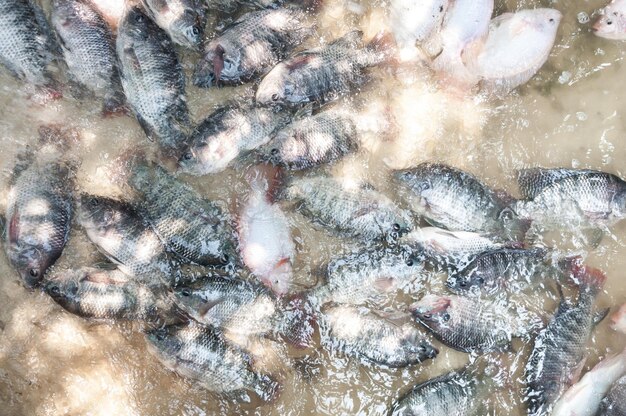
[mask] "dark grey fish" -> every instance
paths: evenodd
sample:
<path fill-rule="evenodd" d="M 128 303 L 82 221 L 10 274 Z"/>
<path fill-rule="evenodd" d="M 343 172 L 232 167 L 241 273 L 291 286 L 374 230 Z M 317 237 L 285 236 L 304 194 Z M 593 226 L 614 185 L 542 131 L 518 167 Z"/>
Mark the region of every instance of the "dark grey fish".
<path fill-rule="evenodd" d="M 297 105 L 310 102 L 324 102 L 333 100 L 346 93 L 366 81 L 365 69 L 380 64 L 387 59 L 390 49 L 385 43 L 386 39 L 382 36 L 376 38 L 364 47 L 362 40 L 362 33 L 358 31 L 352 31 L 324 46 L 317 48 L 300 52 L 276 65 L 262 80 L 256 92 L 256 100 L 258 104 Z"/>
<path fill-rule="evenodd" d="M 89 267 L 83 267 L 77 270 L 67 270 L 60 272 L 56 272 L 45 280 L 43 287 L 44 291 L 54 299 L 57 303 L 70 312 L 85 318 L 98 320 L 103 319 L 156 322 L 166 322 L 177 316 L 172 298 L 167 296 L 167 292 L 162 292 L 141 284 L 131 279 L 121 271 L 116 269 L 108 270 Z"/>
<path fill-rule="evenodd" d="M 206 14 L 203 6 L 194 0 L 142 0 L 147 12 L 157 25 L 167 32 L 173 42 L 182 46 L 193 49 L 198 49 L 201 45 L 204 32 L 204 26 L 206 22 Z"/>
<path fill-rule="evenodd" d="M 398 207 L 392 200 L 375 190 L 368 184 L 355 184 L 325 176 L 294 178 L 282 193 L 280 197 L 298 204 L 298 210 L 304 215 L 316 223 L 345 235 L 367 239 L 383 239 L 390 236 L 397 236 L 404 233 L 412 228 L 412 221 L 408 212 Z"/>
<path fill-rule="evenodd" d="M 189 140 L 189 144 L 185 147 L 179 160 L 180 171 L 196 175 L 203 175 L 220 172 L 225 169 L 238 157 L 268 142 L 276 130 L 287 124 L 291 119 L 291 115 L 286 112 L 276 112 L 271 109 L 247 106 L 240 107 L 234 106 L 226 106 L 215 111 L 204 120 L 194 131 Z"/>
<path fill-rule="evenodd" d="M 120 270 L 144 283 L 156 285 L 165 284 L 173 284 L 176 279 L 176 262 L 166 251 L 165 246 L 151 227 L 143 220 L 138 212 L 128 203 L 121 201 L 99 196 L 84 194 L 80 197 L 77 209 L 79 222 L 86 232 L 89 238 L 108 259 L 117 264 Z"/>
<path fill-rule="evenodd" d="M 69 138 L 65 133 L 53 128 L 43 127 L 39 130 L 41 145 L 39 149 L 20 156 L 14 170 L 10 185 L 6 209 L 6 222 L 5 249 L 10 263 L 18 272 L 24 284 L 29 287 L 33 287 L 40 282 L 49 267 L 59 258 L 68 239 L 72 214 L 72 194 L 75 165 L 64 155 L 66 142 Z"/>
<path fill-rule="evenodd" d="M 614 383 L 607 395 L 602 402 L 599 416 L 626 416 L 626 375 Z"/>
<path fill-rule="evenodd" d="M 473 352 L 484 353 L 494 351 L 503 351 L 509 349 L 513 338 L 524 337 L 530 334 L 539 321 L 535 319 L 535 323 L 530 321 L 530 315 L 512 307 L 506 301 L 479 299 L 450 295 L 444 296 L 429 294 L 410 306 L 412 313 L 416 320 L 433 333 L 437 339 L 449 347 L 465 352 Z"/>
<path fill-rule="evenodd" d="M 541 279 L 559 277 L 560 267 L 565 265 L 552 266 L 547 251 L 541 248 L 523 249 L 510 249 L 506 248 L 484 253 L 478 256 L 462 269 L 449 276 L 447 285 L 453 292 L 461 294 L 476 293 L 494 294 L 502 290 L 513 292 L 522 290 L 541 280 Z"/>
<path fill-rule="evenodd" d="M 600 171 L 567 169 L 551 169 L 536 168 L 518 171 L 518 182 L 523 196 L 527 200 L 520 201 L 515 205 L 515 210 L 520 217 L 532 219 L 534 225 L 550 229 L 560 229 L 564 228 L 575 229 L 586 227 L 609 226 L 626 216 L 626 182 L 614 175 Z"/>
<path fill-rule="evenodd" d="M 405 196 L 410 203 L 414 211 L 423 216 L 427 221 L 433 225 L 455 231 L 463 231 L 493 234 L 502 238 L 522 241 L 529 226 L 529 222 L 518 218 L 510 206 L 512 198 L 496 193 L 472 175 L 450 166 L 437 163 L 423 163 L 415 168 L 396 172 L 395 176 L 399 183 L 406 187 Z"/>
<path fill-rule="evenodd" d="M 324 310 L 323 320 L 325 329 L 323 337 L 330 348 L 339 350 L 348 356 L 363 357 L 377 364 L 398 368 L 420 363 L 437 356 L 438 350 L 432 346 L 426 335 L 409 323 L 399 326 L 363 308 L 357 308 L 349 306 L 334 306 Z"/>
<path fill-rule="evenodd" d="M 178 148 L 185 142 L 190 124 L 185 95 L 185 80 L 182 68 L 171 41 L 166 33 L 161 29 L 138 7 L 133 7 L 126 12 L 119 25 L 116 46 L 124 92 L 131 107 L 143 129 L 151 140 L 157 140 L 160 145 L 167 148 Z"/>
<path fill-rule="evenodd" d="M 570 304 L 562 300 L 556 313 L 546 327 L 539 334 L 535 340 L 534 347 L 526 366 L 526 381 L 527 385 L 526 400 L 528 404 L 528 415 L 533 416 L 548 415 L 554 403 L 564 391 L 572 382 L 578 368 L 583 362 L 586 346 L 591 334 L 594 325 L 606 315 L 607 310 L 601 315 L 594 314 L 593 305 L 596 296 L 605 281 L 606 277 L 600 270 L 580 266 L 573 270 L 573 277 L 580 282 L 578 299 L 576 304 Z"/>
<path fill-rule="evenodd" d="M 398 248 L 391 249 L 368 249 L 331 260 L 325 271 L 326 284 L 312 290 L 309 294 L 311 301 L 318 306 L 331 302 L 342 304 L 362 304 L 368 302 L 381 303 L 394 292 L 399 290 L 410 291 L 413 286 L 421 286 L 422 281 L 428 276 L 424 268 L 423 257 Z"/>
<path fill-rule="evenodd" d="M 193 80 L 194 84 L 201 87 L 208 87 L 214 84 L 236 84 L 253 80 L 275 65 L 293 49 L 314 33 L 314 25 L 307 20 L 305 12 L 296 9 L 284 8 L 270 9 L 246 13 L 226 28 L 215 38 L 206 44 L 203 57 L 197 63 Z"/>
<path fill-rule="evenodd" d="M 43 12 L 40 7 L 29 0 L 1 0 L 0 5 L 0 62 L 16 77 L 38 87 L 45 87 L 57 98 L 62 95 L 57 91 L 48 68 L 54 56 L 53 43 L 51 33 Z"/>
<path fill-rule="evenodd" d="M 104 100 L 104 111 L 108 114 L 122 110 L 125 100 L 119 75 L 112 31 L 102 16 L 88 1 L 82 0 L 52 0 L 51 22 L 56 33 L 71 79 Z"/>
<path fill-rule="evenodd" d="M 218 393 L 234 393 L 250 390 L 255 391 L 263 400 L 269 400 L 276 392 L 277 384 L 267 376 L 257 374 L 251 370 L 248 357 L 240 350 L 226 342 L 219 331 L 199 324 L 192 321 L 186 324 L 173 325 L 147 332 L 146 337 L 148 341 L 149 350 L 168 368 L 183 377 L 194 381 L 203 388 Z"/>
<path fill-rule="evenodd" d="M 235 243 L 235 233 L 232 227 L 232 221 L 223 204 L 205 199 L 191 187 L 172 176 L 159 166 L 137 163 L 131 168 L 129 183 L 139 194 L 141 198 L 140 209 L 145 220 L 149 223 L 168 249 L 186 260 L 202 265 L 223 265 L 237 263 L 237 253 Z"/>
<path fill-rule="evenodd" d="M 298 120 L 279 131 L 273 139 L 260 150 L 262 158 L 273 164 L 295 170 L 306 169 L 323 164 L 330 163 L 358 150 L 359 142 L 357 128 L 353 118 L 346 114 L 331 110 Z"/>
<path fill-rule="evenodd" d="M 492 390 L 484 388 L 484 384 L 475 373 L 466 369 L 461 371 L 454 371 L 432 379 L 417 385 L 394 404 L 389 414 L 391 416 L 462 416 L 483 415 L 488 414 L 484 410 L 484 400 Z M 479 413 L 482 409 L 483 413 Z"/>
<path fill-rule="evenodd" d="M 222 329 L 225 333 L 246 339 L 252 336 L 283 336 L 291 343 L 299 347 L 305 347 L 310 344 L 313 330 L 311 313 L 307 311 L 303 301 L 297 298 L 288 302 L 278 298 L 266 287 L 252 281 L 212 276 L 206 279 L 201 279 L 191 284 L 175 288 L 175 293 L 178 305 L 198 322 Z"/>

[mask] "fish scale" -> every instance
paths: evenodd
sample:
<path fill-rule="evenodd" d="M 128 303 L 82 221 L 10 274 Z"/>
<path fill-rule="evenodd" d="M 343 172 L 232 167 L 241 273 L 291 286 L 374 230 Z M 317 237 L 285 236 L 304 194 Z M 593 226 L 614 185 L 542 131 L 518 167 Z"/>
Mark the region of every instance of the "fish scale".
<path fill-rule="evenodd" d="M 600 415 L 605 416 L 626 416 L 626 375 L 613 384 L 610 390 L 604 399 L 601 406 Z"/>

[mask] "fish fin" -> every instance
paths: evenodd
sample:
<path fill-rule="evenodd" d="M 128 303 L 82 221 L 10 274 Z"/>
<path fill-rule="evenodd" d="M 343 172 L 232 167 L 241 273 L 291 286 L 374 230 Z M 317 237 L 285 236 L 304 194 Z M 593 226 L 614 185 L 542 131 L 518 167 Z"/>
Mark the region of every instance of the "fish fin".
<path fill-rule="evenodd" d="M 352 30 L 341 37 L 331 42 L 328 46 L 335 46 L 344 47 L 352 49 L 358 49 L 362 43 L 363 31 L 359 30 Z"/>
<path fill-rule="evenodd" d="M 592 322 L 593 320 L 594 325 L 597 325 L 607 317 L 610 311 L 610 307 L 608 307 L 594 313 Z"/>
<path fill-rule="evenodd" d="M 571 371 L 568 378 L 569 385 L 572 385 L 578 382 L 582 373 L 583 369 L 588 357 L 587 353 L 583 358 Z"/>
<path fill-rule="evenodd" d="M 527 199 L 533 199 L 545 188 L 562 179 L 579 175 L 589 171 L 582 170 L 564 169 L 530 168 L 526 169 L 517 170 L 517 179 L 520 191 L 523 197 Z"/>
<path fill-rule="evenodd" d="M 143 130 L 147 137 L 149 141 L 153 142 L 157 140 L 158 136 L 152 127 L 142 116 L 135 112 L 135 116 L 139 124 Z"/>
<path fill-rule="evenodd" d="M 297 348 L 302 349 L 307 348 L 311 346 L 313 337 L 315 330 L 316 317 L 314 313 L 311 305 L 303 295 L 299 294 L 290 298 L 281 317 L 281 333 L 289 343 Z"/>
<path fill-rule="evenodd" d="M 293 119 L 296 120 L 298 119 L 310 117 L 313 113 L 313 107 L 314 107 L 312 103 L 308 103 L 303 107 L 301 108 L 294 114 Z"/>
<path fill-rule="evenodd" d="M 588 291 L 594 294 L 599 292 L 603 286 L 606 280 L 606 275 L 602 270 L 584 265 L 581 261 L 574 261 L 571 265 L 571 273 L 574 280 L 580 288 L 581 292 Z"/>
<path fill-rule="evenodd" d="M 219 86 L 219 82 L 221 75 L 221 73 L 224 68 L 224 56 L 225 50 L 221 45 L 217 45 L 215 49 L 212 62 L 214 74 L 215 84 Z"/>

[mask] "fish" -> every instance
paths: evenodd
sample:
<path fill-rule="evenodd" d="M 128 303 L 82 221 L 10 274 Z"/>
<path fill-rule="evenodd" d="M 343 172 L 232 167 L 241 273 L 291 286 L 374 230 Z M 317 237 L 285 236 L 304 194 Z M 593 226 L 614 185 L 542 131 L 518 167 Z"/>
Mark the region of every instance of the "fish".
<path fill-rule="evenodd" d="M 297 53 L 276 65 L 263 77 L 256 91 L 256 102 L 260 105 L 266 105 L 290 107 L 308 103 L 323 103 L 331 101 L 349 92 L 355 87 L 366 83 L 365 69 L 378 65 L 388 60 L 392 50 L 388 45 L 388 39 L 383 35 L 377 36 L 367 45 L 363 46 L 361 31 L 352 31 L 339 38 L 323 46 Z"/>
<path fill-rule="evenodd" d="M 158 26 L 166 32 L 174 43 L 190 49 L 198 50 L 202 44 L 206 19 L 205 12 L 202 6 L 194 0 L 141 0 L 147 13 Z"/>
<path fill-rule="evenodd" d="M 485 399 L 492 391 L 484 387 L 486 383 L 482 382 L 473 371 L 464 368 L 463 370 L 453 371 L 419 384 L 409 391 L 394 404 L 389 413 L 390 416 L 416 416 L 439 415 L 470 416 L 476 414 L 487 414 L 487 412 L 479 413 L 483 408 Z"/>
<path fill-rule="evenodd" d="M 426 42 L 439 31 L 445 15 L 451 3 L 449 0 L 429 0 L 417 2 L 409 0 L 395 0 L 389 3 L 389 24 L 401 54 L 408 56 L 415 53 L 415 46 Z"/>
<path fill-rule="evenodd" d="M 302 170 L 333 162 L 340 159 L 346 155 L 357 151 L 360 146 L 358 130 L 354 118 L 347 112 L 332 110 L 328 110 L 309 117 L 304 117 L 293 122 L 277 132 L 270 142 L 259 149 L 261 159 L 278 166 L 284 167 L 290 170 Z"/>
<path fill-rule="evenodd" d="M 78 221 L 86 232 L 88 237 L 109 260 L 115 263 L 122 272 L 129 276 L 135 277 L 137 281 L 150 285 L 176 284 L 177 264 L 175 260 L 167 251 L 165 246 L 154 231 L 142 218 L 141 214 L 128 202 L 84 193 L 79 198 L 77 206 Z"/>
<path fill-rule="evenodd" d="M 307 19 L 307 15 L 304 11 L 293 8 L 277 8 L 250 12 L 243 15 L 227 27 L 216 37 L 207 43 L 204 49 L 203 55 L 196 65 L 193 78 L 194 85 L 201 87 L 208 87 L 221 84 L 228 85 L 238 84 L 252 81 L 262 75 L 287 56 L 292 50 L 315 32 L 314 25 Z"/>
<path fill-rule="evenodd" d="M 548 251 L 542 248 L 520 249 L 504 249 L 486 252 L 478 256 L 462 269 L 450 275 L 447 282 L 448 288 L 454 292 L 460 294 L 482 293 L 489 295 L 495 294 L 502 290 L 509 292 L 518 292 L 549 277 L 561 277 L 560 268 L 565 269 L 568 263 L 559 262 L 553 267 L 549 260 Z"/>
<path fill-rule="evenodd" d="M 157 234 L 168 250 L 189 261 L 201 265 L 212 266 L 238 265 L 238 260 L 233 221 L 222 202 L 205 199 L 195 189 L 171 175 L 162 167 L 152 163 L 139 162 L 132 163 L 127 183 L 138 195 L 138 208 L 142 213 L 143 217 Z"/>
<path fill-rule="evenodd" d="M 412 219 L 409 213 L 395 204 L 391 199 L 377 191 L 367 183 L 351 183 L 346 180 L 325 176 L 294 178 L 278 195 L 278 197 L 297 204 L 298 211 L 314 222 L 339 234 L 367 240 L 401 236 L 412 228 Z"/>
<path fill-rule="evenodd" d="M 74 177 L 77 166 L 72 157 L 66 154 L 69 143 L 72 139 L 74 133 L 52 126 L 40 126 L 39 131 L 39 147 L 35 150 L 30 149 L 19 155 L 10 181 L 5 214 L 6 222 L 5 242 L 4 247 L 10 263 L 17 271 L 24 286 L 31 288 L 36 286 L 40 283 L 49 267 L 53 265 L 61 255 L 68 240 L 73 212 L 73 197 Z"/>
<path fill-rule="evenodd" d="M 197 126 L 192 134 L 179 159 L 179 168 L 181 172 L 197 175 L 206 175 L 220 172 L 231 166 L 236 159 L 268 142 L 276 131 L 291 121 L 291 115 L 286 112 L 276 112 L 271 109 L 251 106 L 241 106 L 227 105 L 216 110 Z"/>
<path fill-rule="evenodd" d="M 359 305 L 369 303 L 380 306 L 394 292 L 399 290 L 411 292 L 416 291 L 429 276 L 424 266 L 423 257 L 419 254 L 409 252 L 401 248 L 382 248 L 364 249 L 334 258 L 322 268 L 325 284 L 313 289 L 307 294 L 311 304 L 319 307 L 331 302 L 341 304 Z"/>
<path fill-rule="evenodd" d="M 494 7 L 494 0 L 455 0 L 448 10 L 444 19 L 441 30 L 437 36 L 441 50 L 432 63 L 433 69 L 458 83 L 472 85 L 477 82 L 471 73 L 465 66 L 462 59 L 468 59 L 467 54 L 471 53 L 472 49 L 480 48 L 489 29 L 490 20 Z"/>
<path fill-rule="evenodd" d="M 43 284 L 43 290 L 57 303 L 69 312 L 87 319 L 100 320 L 143 321 L 153 323 L 168 322 L 177 315 L 172 297 L 167 296 L 167 292 L 162 292 L 137 282 L 118 269 L 106 269 L 91 267 L 82 267 L 75 270 L 54 271 L 52 275 L 47 277 Z"/>
<path fill-rule="evenodd" d="M 610 317 L 611 323 L 611 328 L 616 331 L 626 334 L 626 304 L 624 304 Z"/>
<path fill-rule="evenodd" d="M 593 369 L 588 372 L 575 384 L 566 391 L 555 404 L 551 415 L 556 416 L 595 416 L 599 411 L 603 397 L 608 393 L 612 385 L 621 377 L 626 375 L 626 348 L 620 353 L 606 357 L 597 364 Z"/>
<path fill-rule="evenodd" d="M 251 190 L 238 218 L 238 231 L 240 251 L 243 262 L 262 283 L 278 295 L 285 295 L 289 290 L 293 282 L 293 263 L 295 259 L 295 246 L 292 237 L 288 219 L 278 204 L 272 202 L 271 195 L 274 188 L 278 171 L 271 167 L 258 165 L 247 172 L 247 177 Z"/>
<path fill-rule="evenodd" d="M 531 322 L 527 313 L 513 307 L 505 302 L 484 299 L 478 300 L 462 296 L 429 294 L 412 304 L 409 308 L 414 318 L 427 329 L 431 331 L 438 340 L 450 347 L 464 352 L 485 353 L 496 351 L 505 351 L 510 349 L 512 339 L 526 337 L 531 334 L 535 323 Z"/>
<path fill-rule="evenodd" d="M 178 306 L 198 322 L 221 329 L 231 339 L 235 338 L 245 343 L 249 337 L 264 336 L 273 338 L 282 337 L 295 346 L 302 348 L 311 346 L 315 318 L 300 298 L 280 299 L 265 287 L 251 280 L 213 276 L 196 280 L 191 284 L 175 287 L 174 292 Z"/>
<path fill-rule="evenodd" d="M 545 328 L 536 337 L 532 351 L 525 368 L 525 377 L 527 386 L 525 399 L 528 404 L 528 416 L 549 415 L 555 402 L 570 384 L 576 380 L 584 362 L 586 344 L 590 337 L 593 327 L 606 316 L 607 310 L 595 314 L 593 308 L 595 298 L 607 278 L 600 270 L 579 264 L 572 272 L 572 276 L 579 282 L 579 292 L 576 304 L 569 304 L 563 298 L 557 311 Z"/>
<path fill-rule="evenodd" d="M 248 356 L 238 348 L 229 344 L 218 330 L 190 321 L 189 323 L 172 325 L 146 332 L 148 349 L 165 367 L 194 382 L 201 387 L 216 393 L 231 394 L 240 393 L 248 390 L 253 391 L 264 400 L 268 401 L 277 394 L 278 384 L 268 376 L 255 373 L 251 368 Z"/>
<path fill-rule="evenodd" d="M 601 9 L 600 14 L 591 27 L 594 35 L 599 37 L 614 40 L 626 40 L 626 0 L 613 0 L 605 7 Z"/>
<path fill-rule="evenodd" d="M 530 80 L 548 59 L 554 43 L 562 15 L 558 10 L 545 8 L 519 10 L 514 13 L 505 13 L 491 20 L 487 37 L 479 53 L 469 55 L 468 59 L 464 62 L 469 72 L 478 78 L 482 90 L 488 94 L 503 95 Z"/>
<path fill-rule="evenodd" d="M 128 10 L 119 25 L 116 43 L 122 86 L 128 102 L 139 123 L 150 140 L 155 141 L 164 148 L 178 150 L 186 142 L 190 127 L 190 123 L 185 94 L 185 77 L 180 63 L 169 36 L 150 19 L 140 7 L 135 6 Z"/>
<path fill-rule="evenodd" d="M 70 79 L 81 87 L 91 92 L 104 101 L 103 109 L 105 114 L 110 114 L 122 111 L 125 103 L 125 99 L 118 70 L 113 33 L 102 15 L 86 0 L 52 0 L 51 23 L 55 32 L 67 66 Z"/>
<path fill-rule="evenodd" d="M 601 403 L 601 410 L 599 414 L 603 416 L 622 416 L 626 415 L 626 375 L 614 383 L 606 396 Z"/>
<path fill-rule="evenodd" d="M 31 0 L 3 0 L 0 4 L 0 62 L 12 75 L 21 80 L 40 88 L 44 93 L 52 98 L 60 98 L 62 94 L 52 76 L 50 69 L 52 62 L 55 58 L 55 45 L 52 34 L 42 9 Z"/>
<path fill-rule="evenodd" d="M 399 242 L 402 245 L 421 251 L 436 264 L 451 271 L 463 269 L 473 259 L 484 252 L 493 251 L 504 248 L 513 248 L 521 246 L 521 244 L 502 240 L 494 236 L 474 232 L 458 231 L 451 231 L 436 227 L 422 227 L 414 230 L 402 237 Z"/>
<path fill-rule="evenodd" d="M 339 350 L 350 357 L 362 357 L 374 363 L 394 368 L 400 368 L 421 363 L 437 356 L 438 351 L 429 341 L 427 335 L 422 332 L 409 323 L 400 326 L 379 316 L 375 313 L 365 309 L 342 305 L 327 308 L 324 312 L 324 320 L 327 325 L 326 343 L 333 349 Z"/>
<path fill-rule="evenodd" d="M 394 175 L 402 192 L 414 211 L 425 218 L 431 225 L 455 231 L 490 233 L 505 239 L 522 241 L 529 226 L 529 222 L 520 220 L 510 206 L 513 199 L 491 189 L 474 176 L 459 169 L 444 164 L 427 162 L 419 165 L 415 168 L 397 171 Z"/>
<path fill-rule="evenodd" d="M 520 190 L 524 198 L 515 204 L 514 209 L 519 216 L 525 218 L 531 218 L 534 226 L 550 230 L 559 229 L 577 230 L 585 228 L 607 227 L 626 217 L 626 182 L 615 175 L 593 170 L 532 168 L 518 171 L 518 182 Z"/>

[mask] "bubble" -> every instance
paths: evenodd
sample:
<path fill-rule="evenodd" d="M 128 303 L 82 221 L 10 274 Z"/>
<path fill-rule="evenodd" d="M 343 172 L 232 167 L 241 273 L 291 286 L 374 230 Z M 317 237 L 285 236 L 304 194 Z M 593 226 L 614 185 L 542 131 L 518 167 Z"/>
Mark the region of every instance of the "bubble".
<path fill-rule="evenodd" d="M 577 19 L 580 24 L 584 24 L 589 23 L 590 19 L 589 15 L 585 12 L 581 12 L 577 14 Z"/>

